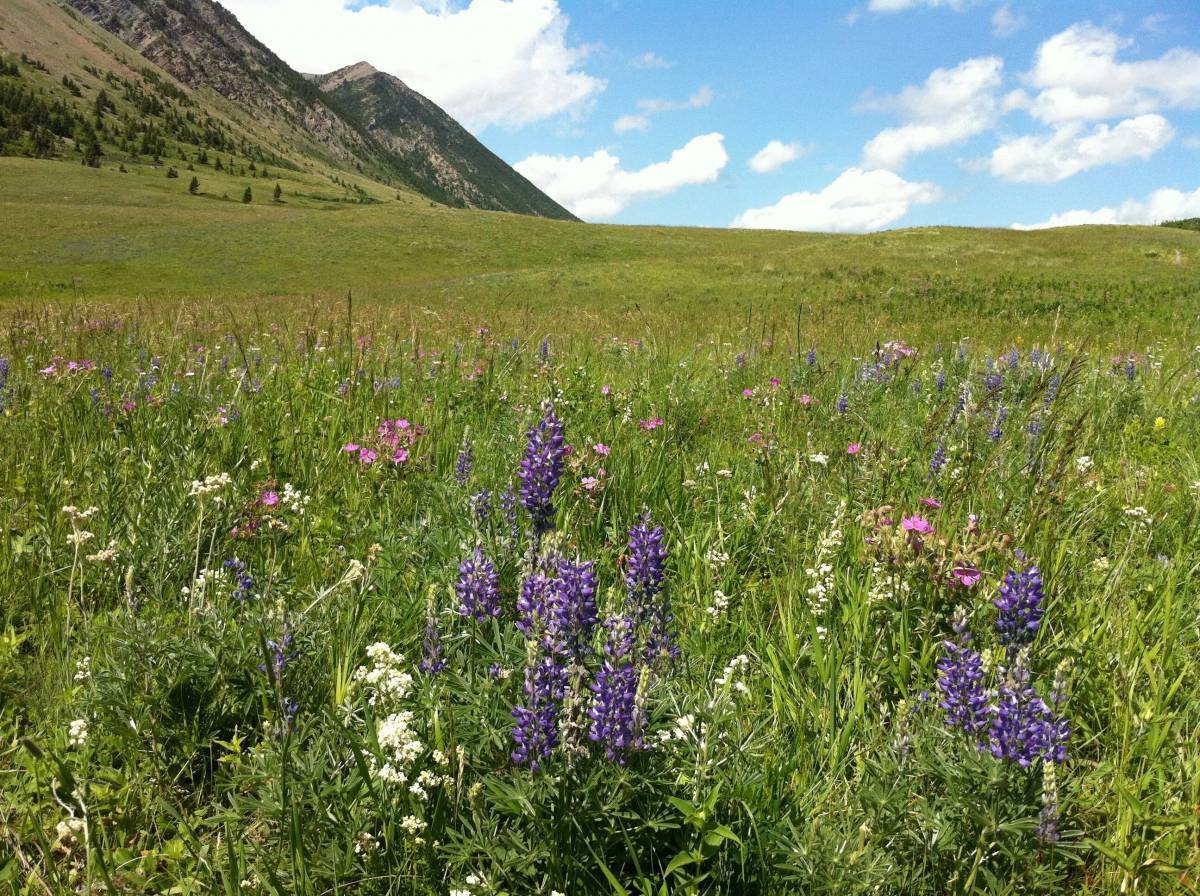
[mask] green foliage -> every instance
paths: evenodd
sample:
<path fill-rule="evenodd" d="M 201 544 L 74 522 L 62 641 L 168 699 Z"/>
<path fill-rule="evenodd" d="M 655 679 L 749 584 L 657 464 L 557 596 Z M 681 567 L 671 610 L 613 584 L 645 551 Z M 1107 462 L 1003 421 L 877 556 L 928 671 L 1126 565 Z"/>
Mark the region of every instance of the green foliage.
<path fill-rule="evenodd" d="M 1162 221 L 1160 226 L 1186 230 L 1200 231 L 1200 217 L 1193 217 L 1184 219 L 1166 221 Z"/>
<path fill-rule="evenodd" d="M 198 194 L 200 185 L 198 177 L 193 176 L 190 182 L 188 190 L 190 194 L 194 195 Z"/>
<path fill-rule="evenodd" d="M 253 198 L 252 190 L 250 186 L 246 186 L 244 191 L 242 195 L 242 201 L 244 204 L 248 204 L 252 202 Z"/>

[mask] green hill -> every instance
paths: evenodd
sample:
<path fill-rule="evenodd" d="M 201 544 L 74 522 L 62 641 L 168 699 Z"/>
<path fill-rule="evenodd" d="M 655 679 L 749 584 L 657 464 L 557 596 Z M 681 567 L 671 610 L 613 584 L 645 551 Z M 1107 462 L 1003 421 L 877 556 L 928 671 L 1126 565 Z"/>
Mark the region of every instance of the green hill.
<path fill-rule="evenodd" d="M 234 15 L 210 0 L 71 0 L 69 5 L 44 0 L 9 0 L 0 7 L 0 154 L 81 162 L 88 166 L 146 164 L 192 172 L 186 177 L 225 172 L 266 179 L 284 169 L 312 176 L 325 198 L 365 202 L 407 191 L 453 206 L 487 208 L 566 219 L 574 218 L 487 149 L 435 105 L 396 80 L 372 103 L 372 116 L 388 121 L 377 137 L 357 92 L 342 98 L 295 71 L 240 26 Z"/>
<path fill-rule="evenodd" d="M 1200 299 L 1200 233 L 1159 227 L 1092 227 L 1032 232 L 951 228 L 906 230 L 859 236 L 684 228 L 583 225 L 508 214 L 435 207 L 418 195 L 377 193 L 369 203 L 339 201 L 319 174 L 280 168 L 283 201 L 273 202 L 268 184 L 236 173 L 203 170 L 199 195 L 150 164 L 128 165 L 124 174 L 106 159 L 99 169 L 28 159 L 0 159 L 0 299 L 7 304 L 55 300 L 128 303 L 221 298 L 222 307 L 258 306 L 277 299 L 343 303 L 347 293 L 415 326 L 472 329 L 483 324 L 608 337 L 635 334 L 676 341 L 719 334 L 793 332 L 796 325 L 838 341 L 903 335 L 918 326 L 930 339 L 968 334 L 1005 338 L 1024 332 L 1029 339 L 1195 337 Z M 250 205 L 240 201 L 247 185 L 255 190 Z"/>

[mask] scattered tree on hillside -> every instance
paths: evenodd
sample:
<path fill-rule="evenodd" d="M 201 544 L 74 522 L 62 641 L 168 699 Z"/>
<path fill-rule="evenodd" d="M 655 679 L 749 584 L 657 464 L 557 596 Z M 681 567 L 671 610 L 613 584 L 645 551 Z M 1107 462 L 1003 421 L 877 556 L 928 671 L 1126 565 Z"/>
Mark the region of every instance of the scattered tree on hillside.
<path fill-rule="evenodd" d="M 167 178 L 170 179 L 178 178 L 179 176 L 177 169 L 173 166 L 169 166 L 166 175 Z"/>
<path fill-rule="evenodd" d="M 281 201 L 283 193 L 280 183 L 276 183 L 273 194 L 273 201 L 277 203 Z"/>
<path fill-rule="evenodd" d="M 198 178 L 199 177 L 193 176 L 189 185 L 188 189 L 190 194 L 194 195 L 198 194 L 200 185 Z"/>
<path fill-rule="evenodd" d="M 247 186 L 243 194 L 242 201 L 244 204 L 248 204 L 252 202 L 253 198 L 251 187 Z"/>

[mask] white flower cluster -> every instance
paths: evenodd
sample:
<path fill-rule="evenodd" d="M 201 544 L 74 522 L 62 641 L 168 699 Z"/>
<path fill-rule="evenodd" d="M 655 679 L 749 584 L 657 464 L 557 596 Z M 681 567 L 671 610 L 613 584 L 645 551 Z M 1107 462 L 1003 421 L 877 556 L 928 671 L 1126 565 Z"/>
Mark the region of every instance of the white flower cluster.
<path fill-rule="evenodd" d="M 292 483 L 285 483 L 283 489 L 280 499 L 283 505 L 291 512 L 299 516 L 304 516 L 305 510 L 311 499 L 311 496 L 305 495 L 293 487 Z"/>
<path fill-rule="evenodd" d="M 71 747 L 82 748 L 86 744 L 89 732 L 89 725 L 87 719 L 76 719 L 69 724 L 68 731 L 68 741 Z"/>
<path fill-rule="evenodd" d="M 84 521 L 90 518 L 100 511 L 97 506 L 91 506 L 84 510 L 80 510 L 75 505 L 67 505 L 62 508 L 62 512 L 70 518 L 74 522 Z"/>
<path fill-rule="evenodd" d="M 372 707 L 391 704 L 401 700 L 409 694 L 413 685 L 413 676 L 403 668 L 404 659 L 402 655 L 395 653 L 387 643 L 379 642 L 368 646 L 366 653 L 371 665 L 359 667 L 354 674 L 354 679 L 362 683 L 369 689 L 368 702 Z"/>
<path fill-rule="evenodd" d="M 231 478 L 226 472 L 221 474 L 210 475 L 201 480 L 196 480 L 192 482 L 190 493 L 191 496 L 203 498 L 216 495 L 218 503 L 222 500 L 218 493 L 233 484 Z"/>
<path fill-rule="evenodd" d="M 109 542 L 108 546 L 92 554 L 86 556 L 86 560 L 90 562 L 103 564 L 111 561 L 116 558 L 119 553 L 118 542 L 114 539 Z"/>
<path fill-rule="evenodd" d="M 750 691 L 744 679 L 749 665 L 748 655 L 740 654 L 728 662 L 721 675 L 714 680 L 714 687 L 718 693 L 708 704 L 709 711 L 714 710 L 726 694 L 743 695 L 749 695 Z"/>
<path fill-rule="evenodd" d="M 76 661 L 76 670 L 73 677 L 75 682 L 81 684 L 86 682 L 91 679 L 90 657 L 86 656 Z"/>
<path fill-rule="evenodd" d="M 829 456 L 821 451 L 808 455 L 808 460 L 812 463 L 822 466 L 826 466 L 828 464 Z"/>
<path fill-rule="evenodd" d="M 868 593 L 868 603 L 872 605 L 890 602 L 903 602 L 912 589 L 909 583 L 902 578 L 897 570 L 889 569 L 877 561 L 872 567 L 870 577 L 870 587 Z"/>
<path fill-rule="evenodd" d="M 712 602 L 706 609 L 707 613 L 713 621 L 718 621 L 729 605 L 730 599 L 724 592 L 719 589 L 715 589 Z"/>
<path fill-rule="evenodd" d="M 1075 459 L 1075 466 L 1078 473 L 1085 475 L 1093 469 L 1094 465 L 1093 459 L 1087 455 L 1081 455 Z"/>
<path fill-rule="evenodd" d="M 828 604 L 829 596 L 835 584 L 835 573 L 831 560 L 843 544 L 844 535 L 842 525 L 846 510 L 846 503 L 843 499 L 838 506 L 827 530 L 819 539 L 812 566 L 807 568 L 805 572 L 812 582 L 807 592 L 813 603 L 814 615 L 823 616 Z M 823 638 L 826 630 L 818 625 L 818 634 Z"/>
<path fill-rule="evenodd" d="M 66 537 L 66 543 L 73 547 L 78 547 L 94 538 L 94 533 L 85 530 L 77 529 Z"/>
<path fill-rule="evenodd" d="M 211 581 L 221 576 L 223 571 L 219 569 L 215 572 L 206 568 L 202 568 L 195 578 L 191 587 L 185 586 L 181 586 L 181 594 L 186 597 L 191 596 L 199 600 L 203 600 L 206 595 L 207 589 Z"/>
<path fill-rule="evenodd" d="M 390 714 L 378 723 L 376 737 L 381 752 L 386 758 L 382 765 L 372 756 L 369 762 L 372 774 L 385 783 L 402 785 L 408 782 L 407 768 L 420 756 L 424 748 L 412 726 L 413 713 L 406 710 Z"/>
<path fill-rule="evenodd" d="M 1126 507 L 1123 512 L 1129 520 L 1131 525 L 1135 527 L 1149 528 L 1151 521 L 1151 515 L 1145 507 L 1141 506 L 1134 506 L 1132 507 Z"/>

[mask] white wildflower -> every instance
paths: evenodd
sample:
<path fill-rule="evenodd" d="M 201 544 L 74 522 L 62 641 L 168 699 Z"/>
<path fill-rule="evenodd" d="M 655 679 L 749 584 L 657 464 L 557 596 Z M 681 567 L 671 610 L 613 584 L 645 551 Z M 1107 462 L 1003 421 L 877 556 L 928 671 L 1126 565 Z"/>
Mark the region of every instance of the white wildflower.
<path fill-rule="evenodd" d="M 68 742 L 72 747 L 81 748 L 85 745 L 88 738 L 89 730 L 89 725 L 87 719 L 76 719 L 69 724 L 68 733 Z"/>

